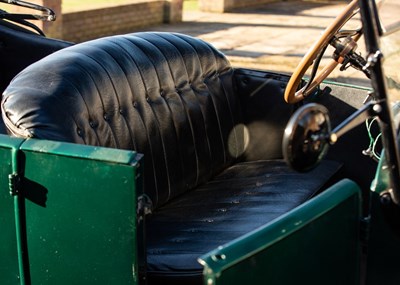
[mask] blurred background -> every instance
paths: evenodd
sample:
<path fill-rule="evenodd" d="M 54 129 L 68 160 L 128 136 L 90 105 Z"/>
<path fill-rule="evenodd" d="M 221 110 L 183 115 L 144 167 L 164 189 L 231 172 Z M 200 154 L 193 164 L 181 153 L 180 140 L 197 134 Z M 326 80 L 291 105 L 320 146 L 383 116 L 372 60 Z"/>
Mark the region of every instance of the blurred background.
<path fill-rule="evenodd" d="M 349 1 L 336 1 L 326 0 L 322 1 L 278 0 L 111 0 L 31 0 L 30 2 L 49 7 L 57 13 L 57 20 L 53 22 L 45 22 L 35 21 L 47 36 L 77 43 L 97 38 L 111 35 L 153 30 L 160 31 L 183 33 L 206 40 L 226 54 L 232 65 L 249 68 L 292 73 L 302 57 Z M 342 72 L 336 69 L 329 79 L 357 84 L 367 85 L 368 81 L 362 73 L 352 69 Z M 13 5 L 1 4 L 0 8 L 9 12 L 28 13 L 40 13 L 37 11 L 23 9 Z M 331 57 L 331 53 L 326 53 L 319 68 L 322 68 Z M 353 28 L 360 24 L 358 16 L 349 22 Z M 361 38 L 359 52 L 363 53 L 363 41 Z"/>

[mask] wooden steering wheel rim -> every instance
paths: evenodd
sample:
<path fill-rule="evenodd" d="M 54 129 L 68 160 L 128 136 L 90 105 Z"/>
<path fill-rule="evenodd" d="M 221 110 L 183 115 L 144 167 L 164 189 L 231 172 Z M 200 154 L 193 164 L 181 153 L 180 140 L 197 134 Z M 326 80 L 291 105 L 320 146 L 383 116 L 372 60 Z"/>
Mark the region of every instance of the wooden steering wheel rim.
<path fill-rule="evenodd" d="M 358 0 L 352 0 L 341 13 L 337 16 L 332 24 L 327 27 L 321 36 L 308 51 L 294 71 L 289 81 L 285 90 L 284 98 L 286 102 L 291 104 L 299 102 L 309 95 L 309 93 L 327 77 L 339 63 L 332 59 L 330 63 L 321 71 L 317 74 L 310 84 L 307 89 L 303 88 L 297 91 L 296 91 L 305 73 L 310 66 L 324 47 L 327 46 L 333 37 L 339 30 L 355 13 L 358 8 Z"/>

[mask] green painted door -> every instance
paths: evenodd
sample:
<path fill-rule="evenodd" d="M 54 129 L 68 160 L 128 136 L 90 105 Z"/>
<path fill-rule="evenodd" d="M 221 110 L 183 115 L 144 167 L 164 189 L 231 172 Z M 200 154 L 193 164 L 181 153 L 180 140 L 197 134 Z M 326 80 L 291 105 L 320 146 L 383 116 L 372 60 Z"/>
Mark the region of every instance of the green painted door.
<path fill-rule="evenodd" d="M 0 174 L 0 250 L 0 284 L 4 285 L 9 284 L 19 284 L 20 280 L 20 276 L 18 264 L 18 254 L 15 217 L 14 204 L 14 198 L 10 193 L 10 175 L 14 172 L 13 165 L 15 165 L 13 158 L 23 140 L 8 137 L 4 135 L 0 135 L 0 159 L 1 163 Z"/>
<path fill-rule="evenodd" d="M 204 256 L 199 260 L 204 266 L 205 284 L 210 285 L 227 284 L 231 285 L 240 284 L 359 284 L 360 252 L 359 226 L 361 211 L 360 190 L 356 184 L 349 180 L 343 180 L 313 199 L 263 227 Z"/>
<path fill-rule="evenodd" d="M 137 217 L 137 182 L 141 156 L 134 152 L 38 140 L 27 140 L 21 146 L 16 154 L 21 179 L 20 208 L 22 231 L 22 246 L 26 247 L 24 268 L 26 284 L 138 284 Z M 16 261 L 15 230 L 6 229 L 8 240 L 14 233 L 14 239 L 6 242 L 11 246 L 6 255 L 11 259 L 2 264 L 2 273 L 7 271 L 7 276 L 1 275 L 1 284 L 18 284 L 14 281 L 18 276 L 15 265 Z M 1 219 L 12 220 L 12 201 L 0 201 L 2 210 L 7 212 Z M 5 194 L 1 195 L 2 200 L 12 200 Z M 6 170 L 0 179 L 4 184 Z M 16 276 L 13 280 L 12 275 Z"/>

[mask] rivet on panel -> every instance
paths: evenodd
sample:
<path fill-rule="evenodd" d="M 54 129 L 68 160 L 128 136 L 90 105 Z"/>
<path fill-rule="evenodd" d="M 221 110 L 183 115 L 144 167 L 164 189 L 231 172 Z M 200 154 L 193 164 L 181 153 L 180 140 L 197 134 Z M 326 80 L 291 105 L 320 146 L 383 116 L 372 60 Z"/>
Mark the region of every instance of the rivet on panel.
<path fill-rule="evenodd" d="M 215 254 L 217 255 L 213 255 L 212 258 L 214 261 L 221 261 L 226 259 L 226 255 L 224 254 Z"/>

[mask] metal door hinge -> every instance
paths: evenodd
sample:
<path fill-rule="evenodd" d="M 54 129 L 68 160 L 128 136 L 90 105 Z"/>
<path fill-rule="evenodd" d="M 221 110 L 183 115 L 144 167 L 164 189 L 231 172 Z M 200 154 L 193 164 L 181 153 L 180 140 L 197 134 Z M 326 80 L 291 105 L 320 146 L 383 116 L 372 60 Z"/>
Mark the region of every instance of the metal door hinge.
<path fill-rule="evenodd" d="M 9 188 L 10 194 L 11 196 L 15 196 L 18 195 L 21 191 L 21 178 L 19 174 L 15 173 L 13 174 L 11 174 L 8 176 L 9 180 Z"/>
<path fill-rule="evenodd" d="M 153 204 L 149 196 L 145 194 L 144 194 L 138 197 L 137 211 L 137 214 L 138 222 L 141 222 L 144 218 L 147 215 L 152 214 L 153 208 Z"/>
<path fill-rule="evenodd" d="M 367 244 L 369 239 L 370 231 L 371 216 L 366 216 L 366 217 L 362 217 L 360 220 L 360 236 L 361 242 Z"/>

